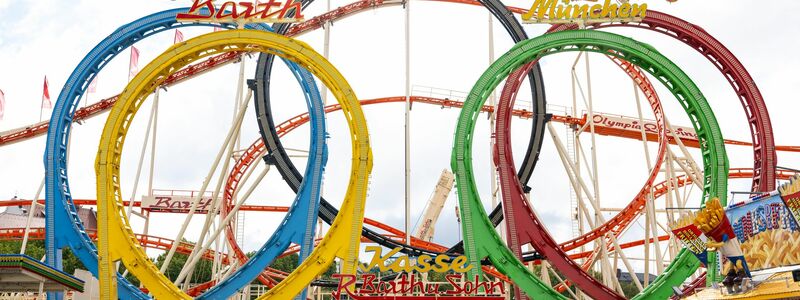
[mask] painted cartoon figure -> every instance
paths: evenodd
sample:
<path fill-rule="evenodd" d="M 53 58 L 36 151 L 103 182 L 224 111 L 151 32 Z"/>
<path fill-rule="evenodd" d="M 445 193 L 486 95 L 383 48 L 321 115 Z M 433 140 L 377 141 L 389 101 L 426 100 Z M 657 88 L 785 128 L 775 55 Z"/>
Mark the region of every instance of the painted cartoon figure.
<path fill-rule="evenodd" d="M 716 250 L 726 258 L 731 263 L 741 267 L 737 269 L 737 273 L 740 269 L 746 277 L 751 277 L 739 240 L 736 237 L 733 229 L 718 198 L 714 198 L 707 202 L 706 207 L 697 213 L 693 223 L 705 234 L 708 239 L 707 246 Z"/>

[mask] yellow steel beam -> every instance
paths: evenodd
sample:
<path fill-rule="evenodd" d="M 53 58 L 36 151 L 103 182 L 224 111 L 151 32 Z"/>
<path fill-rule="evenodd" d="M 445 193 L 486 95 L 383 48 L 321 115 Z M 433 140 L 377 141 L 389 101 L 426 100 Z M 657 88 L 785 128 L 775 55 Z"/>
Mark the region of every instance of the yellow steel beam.
<path fill-rule="evenodd" d="M 322 242 L 300 266 L 278 285 L 261 298 L 289 299 L 300 293 L 315 278 L 326 270 L 336 257 L 343 259 L 343 272 L 353 274 L 356 268 L 368 181 L 372 166 L 372 157 L 366 122 L 359 102 L 347 81 L 325 58 L 303 42 L 269 32 L 250 30 L 229 30 L 206 34 L 172 46 L 146 66 L 127 86 L 112 109 L 104 127 L 96 161 L 98 203 L 98 241 L 100 292 L 100 299 L 116 299 L 116 271 L 114 262 L 121 260 L 132 274 L 136 276 L 156 299 L 191 299 L 165 277 L 145 254 L 135 237 L 125 213 L 119 184 L 120 180 L 119 167 L 125 136 L 136 113 L 148 96 L 171 74 L 193 62 L 209 56 L 234 51 L 261 52 L 275 54 L 295 62 L 307 69 L 323 82 L 334 95 L 341 106 L 350 129 L 352 144 L 352 166 L 348 189 L 339 214 Z"/>

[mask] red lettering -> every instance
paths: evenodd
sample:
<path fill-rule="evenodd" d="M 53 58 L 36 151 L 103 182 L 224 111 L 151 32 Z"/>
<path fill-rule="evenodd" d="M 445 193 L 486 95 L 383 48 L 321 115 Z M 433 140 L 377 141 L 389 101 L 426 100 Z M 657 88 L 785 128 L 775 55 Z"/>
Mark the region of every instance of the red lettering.
<path fill-rule="evenodd" d="M 489 291 L 486 292 L 489 293 L 494 294 L 498 294 L 502 295 L 505 294 L 505 284 L 501 281 L 493 281 L 489 286 Z M 495 289 L 499 289 L 499 293 L 495 293 Z"/>
<path fill-rule="evenodd" d="M 193 4 L 188 13 L 178 13 L 175 18 L 179 20 L 184 19 L 210 19 L 215 13 L 215 8 L 211 0 L 202 1 L 198 0 L 195 0 Z M 202 15 L 198 14 L 198 11 L 205 6 L 209 11 L 209 15 Z"/>
<path fill-rule="evenodd" d="M 270 18 L 281 12 L 277 11 L 270 13 L 272 7 L 277 7 L 281 6 L 282 2 L 273 0 L 268 0 L 268 2 L 267 3 L 259 4 L 265 8 L 262 11 L 261 18 L 265 19 Z"/>
<path fill-rule="evenodd" d="M 281 13 L 278 18 L 282 18 L 293 17 L 299 19 L 303 19 L 302 12 L 301 14 L 302 7 L 300 2 L 295 0 L 287 0 L 284 7 L 282 8 Z M 288 14 L 292 13 L 293 12 L 291 16 Z"/>
<path fill-rule="evenodd" d="M 160 197 L 157 196 L 154 198 L 158 201 L 153 205 L 151 206 L 155 207 L 169 207 L 170 205 L 170 198 L 168 197 Z"/>
<path fill-rule="evenodd" d="M 211 203 L 211 199 L 204 199 L 206 200 L 201 200 L 199 203 L 198 209 L 201 210 L 208 210 L 207 208 Z"/>
<path fill-rule="evenodd" d="M 469 281 L 465 281 L 463 289 L 466 294 L 472 294 L 476 292 L 477 291 L 477 287 L 474 286 L 473 282 Z"/>
<path fill-rule="evenodd" d="M 365 273 L 366 274 L 362 274 L 362 279 L 363 283 L 361 288 L 359 290 L 359 294 L 370 294 L 375 292 L 374 281 L 376 279 L 376 275 L 375 274 Z"/>
<path fill-rule="evenodd" d="M 341 293 L 343 290 L 347 296 L 353 298 L 354 294 L 350 291 L 349 287 L 354 285 L 356 281 L 356 276 L 349 274 L 333 274 L 331 278 L 339 279 L 339 283 L 336 290 L 332 292 L 332 296 L 336 299 L 340 299 Z"/>
<path fill-rule="evenodd" d="M 243 17 L 244 19 L 248 19 L 253 17 L 254 16 L 255 6 L 250 2 L 239 2 L 240 6 L 244 7 L 244 11 L 242 11 L 239 15 L 239 17 Z"/>
<path fill-rule="evenodd" d="M 188 13 L 178 13 L 175 18 L 181 21 L 197 21 L 220 20 L 238 20 L 246 22 L 252 20 L 256 22 L 260 21 L 255 19 L 284 19 L 293 18 L 299 20 L 303 19 L 302 12 L 302 2 L 294 0 L 289 0 L 285 3 L 280 1 L 270 0 L 266 3 L 255 4 L 251 2 L 241 1 L 243 2 L 228 1 L 223 3 L 218 9 L 214 5 L 212 0 L 195 0 Z M 204 8 L 208 9 L 208 14 L 200 14 L 200 10 Z M 269 11 L 276 10 L 273 12 Z"/>
<path fill-rule="evenodd" d="M 425 288 L 425 293 L 428 294 L 433 294 L 438 292 L 439 288 L 439 284 L 437 283 L 429 283 Z"/>
<path fill-rule="evenodd" d="M 231 18 L 236 19 L 240 17 L 240 15 L 238 12 L 238 8 L 236 3 L 234 2 L 226 2 L 224 3 L 223 3 L 216 15 L 216 18 L 219 19 Z"/>
<path fill-rule="evenodd" d="M 462 293 L 462 289 L 459 283 L 457 282 L 462 278 L 462 274 L 450 274 L 445 276 L 446 281 L 454 288 L 445 292 L 447 293 L 445 294 L 454 295 L 460 294 Z"/>

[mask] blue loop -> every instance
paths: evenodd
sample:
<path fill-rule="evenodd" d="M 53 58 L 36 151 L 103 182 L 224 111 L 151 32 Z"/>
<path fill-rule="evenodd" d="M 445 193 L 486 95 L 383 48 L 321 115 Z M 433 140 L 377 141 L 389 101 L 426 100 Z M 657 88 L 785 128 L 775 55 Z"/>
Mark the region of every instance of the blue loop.
<path fill-rule="evenodd" d="M 189 8 L 178 8 L 155 13 L 120 27 L 91 50 L 73 71 L 61 91 L 54 107 L 49 126 L 44 160 L 46 173 L 46 242 L 47 263 L 59 269 L 62 267 L 60 249 L 66 246 L 71 248 L 75 254 L 93 275 L 97 277 L 97 250 L 80 221 L 70 192 L 67 174 L 67 155 L 66 151 L 73 117 L 89 84 L 108 62 L 124 50 L 139 41 L 160 32 L 182 27 L 195 26 L 211 26 L 229 28 L 236 28 L 233 24 L 202 23 L 196 22 L 178 22 L 175 18 L 176 13 L 187 12 Z M 304 94 L 308 103 L 312 102 L 309 97 L 320 99 L 315 83 L 309 73 L 290 61 L 284 60 L 297 78 L 304 90 Z M 321 170 L 318 178 L 304 181 L 304 185 L 316 186 L 316 192 L 310 191 L 306 195 L 317 195 L 316 199 L 298 196 L 292 207 L 318 207 Z M 118 274 L 119 295 L 120 299 L 148 299 L 149 297 Z M 314 130 L 324 131 L 324 122 L 321 128 L 312 128 L 312 148 L 309 153 L 322 152 L 322 157 L 327 155 L 324 143 L 317 145 L 313 144 Z M 273 31 L 267 24 L 248 25 L 249 29 Z M 284 224 L 295 219 L 303 219 L 299 216 L 293 218 L 292 209 L 284 219 Z M 316 205 L 298 203 L 300 198 L 305 201 L 315 201 Z M 323 160 L 316 160 L 316 165 L 325 164 Z M 315 212 L 306 218 L 317 218 Z M 312 226 L 308 231 L 314 232 L 313 221 Z M 282 234 L 280 227 L 276 235 Z M 249 281 L 238 286 L 247 285 Z M 309 156 L 309 164 L 313 160 Z M 276 239 L 274 235 L 271 240 Z"/>

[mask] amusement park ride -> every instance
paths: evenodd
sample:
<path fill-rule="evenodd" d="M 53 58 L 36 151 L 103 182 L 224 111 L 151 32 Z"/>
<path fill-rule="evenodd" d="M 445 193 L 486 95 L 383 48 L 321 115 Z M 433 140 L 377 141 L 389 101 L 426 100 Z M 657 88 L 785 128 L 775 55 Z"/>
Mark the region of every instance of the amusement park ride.
<path fill-rule="evenodd" d="M 409 78 L 409 0 L 360 0 L 313 17 L 302 16 L 313 0 L 260 1 L 195 1 L 188 7 L 158 11 L 123 25 L 98 43 L 76 66 L 61 89 L 49 120 L 0 132 L 0 148 L 46 136 L 44 180 L 34 198 L 1 200 L 0 242 L 21 241 L 19 253 L 0 253 L 0 299 L 358 299 L 789 299 L 800 298 L 800 174 L 777 165 L 777 152 L 800 152 L 800 146 L 776 146 L 769 112 L 755 80 L 732 52 L 702 27 L 669 14 L 647 9 L 646 1 L 533 1 L 530 8 L 512 7 L 498 0 L 429 0 L 438 2 L 485 7 L 516 44 L 496 59 L 490 41 L 490 64 L 466 93 L 434 88 L 412 88 Z M 170 88 L 227 65 L 240 67 L 231 124 L 204 180 L 192 191 L 153 189 L 159 97 Z M 363 99 L 327 57 L 330 24 L 365 11 L 401 5 L 405 11 L 406 94 Z M 401 229 L 365 216 L 373 162 L 371 131 L 363 108 L 389 103 L 405 103 L 405 226 Z M 447 108 L 457 113 L 449 169 L 443 170 L 414 228 L 410 218 L 410 149 L 409 116 L 413 103 Z M 745 114 L 751 141 L 724 140 L 720 123 L 696 78 L 690 78 L 679 64 L 646 43 L 602 30 L 609 28 L 641 29 L 682 42 L 707 59 L 730 84 Z M 642 141 L 648 175 L 625 207 L 615 209 L 601 203 L 596 136 Z M 95 78 L 116 56 L 153 35 L 199 26 L 214 28 L 213 32 L 178 41 L 130 77 L 122 93 L 81 107 L 81 101 Z M 532 196 L 533 178 L 544 144 L 551 142 L 568 181 L 572 239 L 558 243 L 537 211 L 537 198 Z M 72 123 L 106 116 L 95 161 L 96 195 L 80 199 L 71 193 L 68 168 Z M 633 82 L 636 117 L 597 112 L 593 102 L 589 57 L 608 60 Z M 328 113 L 339 112 L 347 123 L 353 153 L 344 197 L 330 202 L 322 197 L 326 163 L 337 158 L 328 155 Z M 549 105 L 540 59 L 557 54 L 577 55 L 572 68 L 572 106 Z M 277 55 L 300 86 L 308 111 L 281 122 L 275 119 L 273 64 Z M 132 197 L 123 196 L 121 166 L 124 143 L 137 114 L 146 102 L 152 102 L 139 155 Z M 296 195 L 290 205 L 247 204 L 257 187 L 273 168 Z M 244 248 L 244 212 L 284 216 L 261 247 L 247 253 Z M 476 175 L 477 126 L 488 115 L 491 171 L 490 207 Z M 460 237 L 455 245 L 438 243 L 435 234 L 441 216 L 452 211 L 447 198 L 455 199 Z M 306 168 L 298 167 L 281 138 L 306 124 L 310 129 L 307 151 L 301 151 Z M 511 117 L 532 122 L 526 152 L 517 166 L 512 150 Z M 174 238 L 152 235 L 152 214 L 171 214 L 179 233 Z M 727 149 L 734 146 L 751 147 L 754 162 L 751 168 L 730 168 Z M 730 179 L 753 179 L 748 200 L 732 202 L 728 185 Z M 674 97 L 691 124 L 672 124 L 662 103 Z M 326 31 L 323 55 L 297 37 L 318 29 Z M 260 138 L 241 148 L 244 122 L 257 123 Z M 86 268 L 69 275 L 64 270 L 65 248 Z M 148 152 L 150 165 L 146 194 L 138 198 L 136 191 Z M 44 257 L 24 256 L 31 240 L 44 240 Z M 551 24 L 543 35 L 530 37 L 522 24 Z M 531 93 L 530 104 L 517 103 L 517 95 L 527 79 Z M 210 280 L 198 281 L 195 275 L 203 262 L 212 264 Z M 276 260 L 297 256 L 299 262 L 289 270 L 276 267 Z M 167 274 L 168 266 L 182 257 L 177 274 Z M 256 63 L 253 79 L 244 74 L 247 62 Z M 198 237 L 187 233 L 190 225 L 202 225 Z M 157 264 L 146 250 L 163 252 Z M 144 226 L 133 226 L 132 216 L 144 219 Z M 328 92 L 337 103 L 327 104 Z"/>

